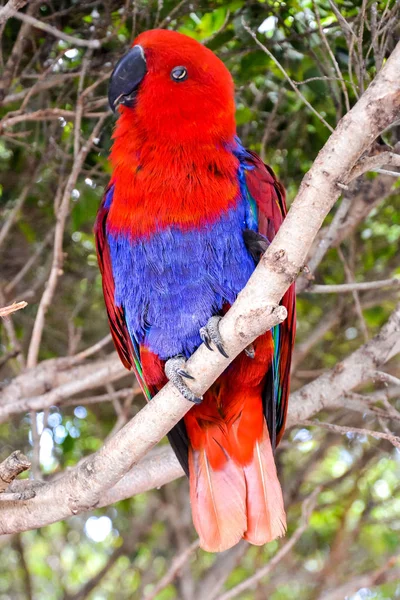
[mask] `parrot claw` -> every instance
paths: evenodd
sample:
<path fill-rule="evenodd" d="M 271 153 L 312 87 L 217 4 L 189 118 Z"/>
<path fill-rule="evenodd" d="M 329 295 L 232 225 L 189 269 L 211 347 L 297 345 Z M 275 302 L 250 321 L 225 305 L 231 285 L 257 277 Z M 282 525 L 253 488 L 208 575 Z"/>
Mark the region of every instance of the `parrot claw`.
<path fill-rule="evenodd" d="M 250 345 L 246 347 L 244 351 L 247 356 L 252 359 L 254 359 L 255 355 L 255 350 L 253 344 L 248 344 Z"/>
<path fill-rule="evenodd" d="M 208 321 L 206 325 L 200 329 L 199 333 L 202 340 L 208 349 L 211 351 L 214 351 L 210 344 L 213 343 L 221 354 L 226 358 L 230 358 L 229 357 L 225 350 L 221 336 L 219 330 L 219 323 L 222 318 L 221 316 L 212 316 Z"/>
<path fill-rule="evenodd" d="M 183 368 L 185 364 L 185 357 L 182 355 L 178 355 L 171 358 L 165 363 L 165 373 L 168 379 L 187 400 L 195 404 L 200 404 L 204 398 L 195 395 L 190 389 L 184 381 L 183 378 L 194 380 L 195 378 L 192 376 Z"/>

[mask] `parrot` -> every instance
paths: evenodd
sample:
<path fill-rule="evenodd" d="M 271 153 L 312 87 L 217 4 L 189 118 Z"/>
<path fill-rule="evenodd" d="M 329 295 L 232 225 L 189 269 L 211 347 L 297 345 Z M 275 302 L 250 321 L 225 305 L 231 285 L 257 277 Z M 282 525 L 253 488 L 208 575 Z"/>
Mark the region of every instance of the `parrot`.
<path fill-rule="evenodd" d="M 193 524 L 199 536 L 201 549 L 211 552 L 225 551 L 243 538 L 253 545 L 262 545 L 286 534 L 286 519 L 282 493 L 273 456 L 284 431 L 288 404 L 290 367 L 295 334 L 295 292 L 293 283 L 280 302 L 287 310 L 287 319 L 261 336 L 236 357 L 202 398 L 195 395 L 188 386 L 192 377 L 185 368 L 186 360 L 203 342 L 209 350 L 228 356 L 219 329 L 219 322 L 241 292 L 286 216 L 285 190 L 270 167 L 265 165 L 255 152 L 244 148 L 236 132 L 234 84 L 229 70 L 217 55 L 192 37 L 166 28 L 141 32 L 117 63 L 109 80 L 108 100 L 117 117 L 110 156 L 112 173 L 97 215 L 94 230 L 105 303 L 113 341 L 124 367 L 134 372 L 145 397 L 149 401 L 169 380 L 193 406 L 167 437 L 189 480 Z"/>

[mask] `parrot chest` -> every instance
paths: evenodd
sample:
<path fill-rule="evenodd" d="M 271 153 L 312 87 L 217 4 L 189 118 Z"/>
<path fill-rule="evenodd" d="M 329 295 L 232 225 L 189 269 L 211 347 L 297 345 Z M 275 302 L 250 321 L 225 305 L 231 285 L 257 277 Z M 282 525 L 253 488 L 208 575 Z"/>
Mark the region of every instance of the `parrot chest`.
<path fill-rule="evenodd" d="M 115 303 L 124 309 L 125 317 L 131 337 L 137 342 L 145 345 L 163 360 L 181 353 L 188 357 L 201 343 L 199 330 L 211 316 L 219 313 L 225 304 L 232 304 L 254 270 L 254 263 L 244 243 L 243 230 L 249 227 L 247 220 L 247 207 L 241 199 L 237 205 L 228 210 L 217 220 L 194 229 L 183 230 L 175 226 L 158 232 L 147 238 L 134 241 L 123 235 L 108 234 L 115 288 Z"/>

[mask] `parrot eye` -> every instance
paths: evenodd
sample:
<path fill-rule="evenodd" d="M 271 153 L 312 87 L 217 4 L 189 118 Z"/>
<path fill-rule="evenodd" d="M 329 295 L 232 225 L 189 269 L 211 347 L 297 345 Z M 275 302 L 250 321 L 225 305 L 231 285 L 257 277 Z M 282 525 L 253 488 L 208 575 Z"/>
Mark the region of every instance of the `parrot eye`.
<path fill-rule="evenodd" d="M 174 81 L 181 82 L 186 80 L 188 76 L 187 69 L 183 66 L 177 66 L 172 69 L 171 73 L 171 77 Z"/>

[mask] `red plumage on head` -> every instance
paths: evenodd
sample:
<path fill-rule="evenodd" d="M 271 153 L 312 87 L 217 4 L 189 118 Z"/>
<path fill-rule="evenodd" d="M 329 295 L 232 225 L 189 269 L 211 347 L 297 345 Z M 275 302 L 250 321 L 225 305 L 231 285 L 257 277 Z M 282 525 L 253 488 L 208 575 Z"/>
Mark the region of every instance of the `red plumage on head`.
<path fill-rule="evenodd" d="M 236 178 L 238 162 L 227 146 L 232 144 L 236 131 L 233 81 L 228 70 L 215 54 L 195 40 L 179 33 L 167 30 L 152 30 L 140 34 L 133 44 L 143 47 L 147 68 L 147 72 L 140 86 L 133 109 L 121 105 L 119 118 L 115 129 L 111 160 L 114 169 L 112 182 L 115 186 L 113 202 L 108 221 L 110 229 L 129 232 L 132 237 L 146 236 L 155 230 L 176 224 L 182 227 L 196 227 L 217 218 L 232 205 L 238 195 L 238 184 Z M 178 83 L 171 78 L 171 70 L 178 66 L 186 67 L 188 78 Z"/>

